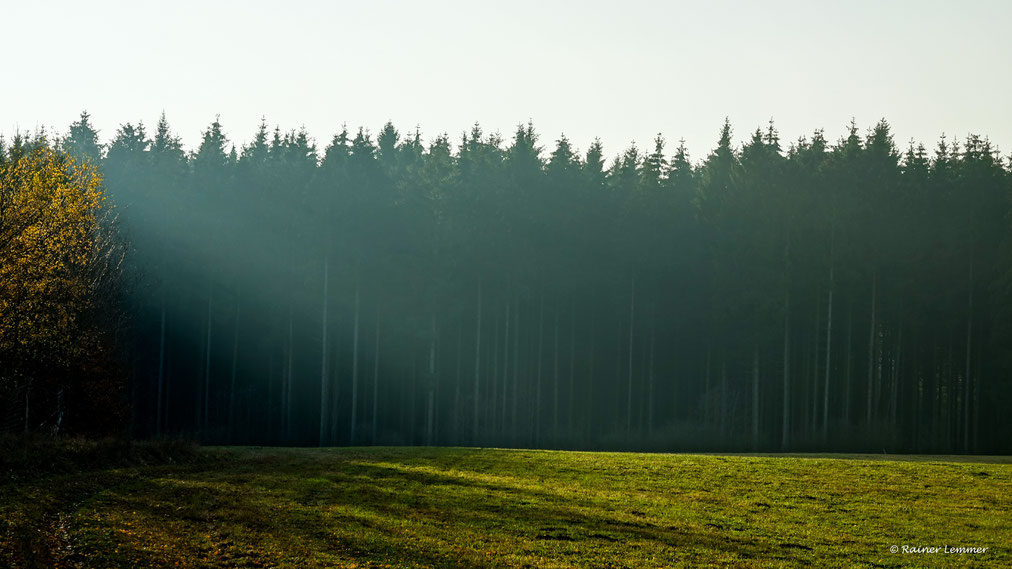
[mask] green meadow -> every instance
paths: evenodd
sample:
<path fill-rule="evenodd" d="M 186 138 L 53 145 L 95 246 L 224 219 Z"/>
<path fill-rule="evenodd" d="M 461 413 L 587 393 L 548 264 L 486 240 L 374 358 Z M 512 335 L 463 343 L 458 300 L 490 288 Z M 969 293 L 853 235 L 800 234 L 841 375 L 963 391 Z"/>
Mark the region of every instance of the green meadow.
<path fill-rule="evenodd" d="M 138 460 L 118 468 L 91 468 L 7 476 L 0 492 L 0 567 L 210 567 L 214 568 L 399 567 L 786 567 L 1012 566 L 1012 458 L 919 457 L 838 455 L 705 455 L 606 453 L 457 448 L 212 448 L 196 450 L 184 460 Z M 945 547 L 987 547 L 980 553 L 946 553 Z M 908 549 L 891 554 L 890 546 Z"/>

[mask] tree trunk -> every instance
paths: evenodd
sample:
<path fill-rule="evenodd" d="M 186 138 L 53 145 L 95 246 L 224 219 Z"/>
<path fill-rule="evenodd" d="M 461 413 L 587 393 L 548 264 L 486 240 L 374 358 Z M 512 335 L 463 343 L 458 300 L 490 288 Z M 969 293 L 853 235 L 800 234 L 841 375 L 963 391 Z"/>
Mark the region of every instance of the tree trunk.
<path fill-rule="evenodd" d="M 412 348 L 411 361 L 410 401 L 409 408 L 409 438 L 410 444 L 414 445 L 418 444 L 417 437 L 417 404 L 416 400 L 417 396 L 417 351 Z"/>
<path fill-rule="evenodd" d="M 273 351 L 267 351 L 267 395 L 264 413 L 266 420 L 266 436 L 271 442 L 276 443 L 276 437 L 277 429 L 274 421 L 275 415 L 274 355 Z"/>
<path fill-rule="evenodd" d="M 930 430 L 931 438 L 928 445 L 934 450 L 938 448 L 938 435 L 941 429 L 942 421 L 941 395 L 942 373 L 942 366 L 938 336 L 933 336 L 933 343 L 932 373 L 930 377 L 931 381 L 930 385 L 926 389 L 926 397 L 929 397 L 927 404 L 930 411 L 928 415 L 928 425 L 930 425 Z"/>
<path fill-rule="evenodd" d="M 874 406 L 880 415 L 882 411 L 882 397 L 883 375 L 883 368 L 885 356 L 885 342 L 884 333 L 879 332 L 881 337 L 877 339 L 876 348 L 876 371 L 874 401 Z"/>
<path fill-rule="evenodd" d="M 971 377 L 970 373 L 971 367 L 972 339 L 973 298 L 974 286 L 974 270 L 972 258 L 971 258 L 969 269 L 968 305 L 967 309 L 966 340 L 966 349 L 963 398 L 963 447 L 964 452 L 970 452 L 970 423 Z"/>
<path fill-rule="evenodd" d="M 626 425 L 626 432 L 627 438 L 631 433 L 632 411 L 633 379 L 633 353 L 634 339 L 635 317 L 635 294 L 636 290 L 635 283 L 635 276 L 631 281 L 629 328 L 628 355 L 628 375 L 627 394 Z"/>
<path fill-rule="evenodd" d="M 535 445 L 540 444 L 542 412 L 543 349 L 544 343 L 544 294 L 540 294 L 539 313 L 538 336 L 538 342 L 537 361 L 535 407 L 534 406 L 535 417 L 533 422 L 534 430 L 534 441 Z"/>
<path fill-rule="evenodd" d="M 212 322 L 213 288 L 209 287 L 207 318 L 205 358 L 204 383 L 204 396 L 203 401 L 202 424 L 203 429 L 208 428 L 209 417 L 210 370 L 211 354 Z"/>
<path fill-rule="evenodd" d="M 780 437 L 780 450 L 785 452 L 790 444 L 790 287 L 785 284 L 783 292 L 783 413 Z M 788 258 L 785 251 L 784 259 Z"/>
<path fill-rule="evenodd" d="M 329 258 L 325 255 L 324 262 L 323 297 L 321 316 L 321 356 L 320 389 L 320 416 L 318 445 L 324 447 L 327 443 L 327 432 L 329 425 L 329 414 L 331 401 L 329 392 L 330 386 L 328 379 L 328 344 L 327 340 L 328 324 L 329 278 Z"/>
<path fill-rule="evenodd" d="M 503 363 L 502 384 L 500 410 L 500 435 L 506 436 L 507 412 L 507 404 L 509 381 L 510 377 L 509 375 L 510 353 L 509 349 L 511 309 L 512 299 L 508 298 L 506 302 L 506 310 L 505 327 L 503 347 Z"/>
<path fill-rule="evenodd" d="M 872 289 L 870 327 L 869 335 L 868 354 L 867 396 L 866 401 L 866 424 L 870 427 L 872 423 L 873 401 L 874 379 L 875 346 L 876 324 L 877 281 L 877 275 L 873 275 L 873 284 Z"/>
<path fill-rule="evenodd" d="M 454 422 L 454 437 L 459 445 L 463 439 L 461 435 L 460 418 L 463 414 L 463 410 L 460 404 L 462 379 L 462 353 L 463 331 L 463 323 L 458 328 L 458 339 L 456 353 L 456 370 L 455 377 L 454 410 L 453 414 Z"/>
<path fill-rule="evenodd" d="M 681 328 L 675 323 L 673 333 L 673 339 L 671 353 L 669 360 L 671 395 L 670 403 L 671 405 L 669 418 L 672 422 L 676 421 L 679 415 L 679 406 L 680 392 L 678 379 L 679 375 L 679 362 L 678 353 Z"/>
<path fill-rule="evenodd" d="M 481 358 L 481 331 L 482 309 L 482 283 L 479 281 L 478 287 L 477 318 L 475 340 L 475 361 L 474 384 L 474 408 L 472 430 L 472 444 L 477 445 L 478 441 L 479 431 L 480 396 L 480 380 L 481 370 L 480 366 Z"/>
<path fill-rule="evenodd" d="M 758 341 L 753 345 L 753 370 L 752 393 L 752 450 L 757 451 L 759 447 L 759 441 L 760 437 L 759 430 L 760 423 L 759 418 L 760 403 L 759 396 L 760 389 L 759 380 L 759 352 Z"/>
<path fill-rule="evenodd" d="M 428 375 L 426 388 L 428 393 L 427 402 L 426 431 L 426 444 L 431 447 L 434 443 L 434 398 L 436 375 L 436 341 L 437 335 L 436 316 L 434 311 L 430 317 L 429 359 L 428 360 Z"/>
<path fill-rule="evenodd" d="M 980 411 L 980 400 L 983 387 L 982 382 L 983 376 L 981 368 L 982 364 L 982 350 L 978 347 L 976 350 L 977 354 L 976 363 L 976 372 L 974 376 L 976 378 L 975 387 L 973 394 L 973 415 L 974 419 L 972 423 L 973 432 L 972 439 L 972 451 L 975 455 L 980 453 L 979 438 L 979 434 L 981 418 Z"/>
<path fill-rule="evenodd" d="M 57 395 L 57 410 L 54 431 L 54 435 L 58 435 L 64 415 L 64 388 L 59 388 Z"/>
<path fill-rule="evenodd" d="M 328 336 L 333 338 L 329 340 L 329 352 L 334 359 L 327 364 L 328 371 L 329 393 L 330 391 L 329 412 L 328 437 L 332 444 L 337 444 L 339 429 L 339 424 L 338 417 L 340 405 L 340 388 L 341 352 L 340 348 L 342 345 L 341 328 L 339 326 L 335 333 Z"/>
<path fill-rule="evenodd" d="M 892 380 L 890 392 L 890 422 L 895 425 L 897 421 L 899 399 L 899 388 L 900 368 L 902 360 L 902 348 L 903 328 L 901 322 L 898 333 L 896 344 L 896 353 L 894 354 Z"/>
<path fill-rule="evenodd" d="M 352 384 L 350 404 L 350 444 L 354 445 L 357 441 L 357 425 L 358 421 L 357 414 L 358 395 L 357 395 L 359 379 L 359 358 L 360 316 L 360 279 L 359 268 L 356 266 L 355 283 L 353 322 L 352 371 Z"/>
<path fill-rule="evenodd" d="M 591 320 L 589 364 L 587 383 L 586 406 L 585 416 L 586 426 L 585 436 L 589 442 L 593 434 L 595 393 L 594 389 L 596 378 L 596 347 L 597 343 L 596 328 L 596 311 L 591 311 Z"/>
<path fill-rule="evenodd" d="M 922 426 L 923 403 L 924 404 L 923 398 L 925 390 L 925 375 L 921 370 L 919 362 L 915 362 L 914 379 L 915 396 L 916 400 L 913 418 L 913 450 L 917 453 L 921 453 L 921 443 L 920 439 Z"/>
<path fill-rule="evenodd" d="M 571 318 L 570 327 L 570 342 L 568 392 L 567 421 L 567 435 L 572 436 L 574 425 L 573 419 L 575 408 L 575 316 L 575 301 L 571 300 L 570 314 Z"/>
<path fill-rule="evenodd" d="M 622 351 L 626 341 L 625 335 L 620 331 L 613 336 L 615 341 L 614 360 L 614 376 L 616 383 L 616 388 L 614 392 L 615 400 L 612 404 L 606 405 L 606 409 L 616 417 L 614 420 L 615 426 L 621 429 L 623 418 L 628 418 L 629 414 L 618 405 L 613 405 L 619 402 L 621 395 L 621 382 L 626 377 L 624 374 L 626 365 Z M 628 433 L 628 428 L 625 432 Z"/>
<path fill-rule="evenodd" d="M 650 343 L 649 346 L 648 379 L 647 416 L 647 431 L 648 435 L 652 435 L 654 426 L 655 399 L 655 358 L 656 336 L 656 325 L 655 327 L 656 311 L 655 306 L 651 305 Z"/>
<path fill-rule="evenodd" d="M 25 388 L 25 394 L 24 399 L 25 403 L 24 420 L 24 432 L 28 434 L 30 427 L 29 419 L 30 411 L 30 402 L 31 380 L 29 382 Z"/>
<path fill-rule="evenodd" d="M 499 393 L 499 340 L 500 336 L 499 323 L 499 312 L 493 309 L 493 335 L 491 345 L 491 371 L 489 380 L 488 397 L 487 395 L 488 402 L 486 414 L 487 425 L 486 431 L 490 433 L 495 433 L 498 422 L 497 416 L 498 406 L 497 398 Z"/>
<path fill-rule="evenodd" d="M 946 418 L 945 425 L 945 438 L 946 450 L 948 451 L 956 448 L 956 407 L 957 399 L 956 395 L 957 388 L 954 370 L 954 353 L 955 351 L 953 333 L 950 328 L 949 332 L 945 379 L 946 386 L 945 393 L 945 414 Z"/>
<path fill-rule="evenodd" d="M 830 271 L 830 280 L 828 296 L 827 312 L 826 337 L 825 373 L 823 387 L 822 426 L 822 438 L 823 446 L 828 442 L 829 413 L 830 389 L 832 334 L 833 302 L 835 282 L 834 275 L 834 269 L 831 264 Z"/>
<path fill-rule="evenodd" d="M 374 351 L 373 386 L 372 409 L 372 425 L 371 440 L 373 445 L 377 445 L 378 430 L 379 373 L 380 353 L 380 315 L 379 306 L 377 303 L 376 312 Z"/>
<path fill-rule="evenodd" d="M 848 318 L 847 341 L 847 347 L 845 385 L 843 393 L 843 425 L 850 425 L 850 411 L 852 380 L 852 364 L 853 360 L 852 353 L 853 317 L 852 302 L 848 298 Z"/>
<path fill-rule="evenodd" d="M 283 395 L 285 402 L 285 433 L 286 439 L 290 442 L 292 435 L 292 407 L 294 359 L 294 328 L 293 303 L 290 303 L 289 309 L 288 330 L 288 345 L 286 377 Z"/>
<path fill-rule="evenodd" d="M 434 443 L 433 437 L 434 431 L 434 390 L 430 387 L 427 393 L 426 437 L 426 446 L 432 446 Z"/>
<path fill-rule="evenodd" d="M 170 430 L 171 420 L 171 397 L 173 381 L 173 364 L 174 360 L 167 358 L 165 374 L 165 402 L 164 423 L 165 431 L 167 434 Z"/>
<path fill-rule="evenodd" d="M 808 429 L 811 437 L 813 437 L 820 433 L 818 412 L 819 408 L 819 388 L 822 379 L 820 375 L 820 356 L 819 351 L 822 327 L 821 288 L 817 294 L 815 306 L 816 308 L 815 325 L 811 339 L 811 357 L 809 362 L 811 366 L 810 373 L 811 381 L 807 383 L 810 387 L 809 403 L 806 407 L 809 411 Z"/>
<path fill-rule="evenodd" d="M 520 349 L 521 315 L 519 298 L 517 298 L 514 312 L 516 320 L 514 338 L 513 365 L 512 388 L 511 430 L 514 441 L 519 438 L 518 416 L 519 406 L 519 365 Z"/>
<path fill-rule="evenodd" d="M 229 401 L 228 424 L 230 443 L 234 438 L 235 432 L 234 415 L 234 411 L 236 395 L 236 387 L 238 356 L 239 324 L 240 318 L 241 296 L 241 289 L 237 287 L 236 300 L 236 307 L 234 325 L 232 360 L 230 379 Z"/>
<path fill-rule="evenodd" d="M 558 304 L 556 304 L 554 323 L 553 346 L 553 423 L 552 432 L 553 444 L 558 438 L 559 398 L 559 313 Z"/>
<path fill-rule="evenodd" d="M 722 350 L 720 362 L 720 403 L 719 408 L 720 412 L 719 423 L 719 429 L 722 436 L 727 437 L 729 424 L 728 417 L 729 413 L 728 408 L 728 386 L 726 360 L 726 356 Z"/>
<path fill-rule="evenodd" d="M 704 388 L 701 399 L 703 404 L 703 423 L 708 427 L 712 424 L 711 401 L 711 370 L 712 350 L 708 345 L 705 356 L 704 381 Z"/>
<path fill-rule="evenodd" d="M 156 419 L 156 436 L 161 436 L 163 425 L 163 403 L 164 381 L 165 355 L 166 325 L 166 312 L 164 283 L 161 294 L 159 353 L 159 362 L 157 382 Z"/>

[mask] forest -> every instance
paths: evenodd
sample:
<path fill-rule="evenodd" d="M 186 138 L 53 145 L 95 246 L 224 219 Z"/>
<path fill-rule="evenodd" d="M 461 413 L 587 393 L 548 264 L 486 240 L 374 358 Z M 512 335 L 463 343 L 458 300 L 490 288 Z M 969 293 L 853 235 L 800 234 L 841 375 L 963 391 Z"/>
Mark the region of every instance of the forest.
<path fill-rule="evenodd" d="M 788 143 L 771 122 L 736 140 L 731 124 L 715 125 L 716 146 L 703 157 L 658 135 L 652 148 L 627 147 L 612 158 L 599 140 L 583 151 L 562 136 L 550 143 L 527 122 L 508 137 L 474 128 L 454 139 L 384 126 L 377 131 L 344 128 L 321 148 L 304 130 L 282 130 L 263 121 L 243 146 L 230 142 L 217 119 L 206 128 L 198 148 L 186 150 L 163 114 L 152 133 L 141 123 L 124 123 L 104 145 L 86 112 L 62 135 L 16 133 L 0 150 L 0 430 L 129 434 L 143 438 L 188 437 L 207 444 L 302 445 L 449 445 L 571 449 L 972 453 L 1012 453 L 1012 167 L 985 136 L 898 145 L 885 119 L 864 131 L 852 121 L 844 138 L 830 142 L 820 130 Z"/>

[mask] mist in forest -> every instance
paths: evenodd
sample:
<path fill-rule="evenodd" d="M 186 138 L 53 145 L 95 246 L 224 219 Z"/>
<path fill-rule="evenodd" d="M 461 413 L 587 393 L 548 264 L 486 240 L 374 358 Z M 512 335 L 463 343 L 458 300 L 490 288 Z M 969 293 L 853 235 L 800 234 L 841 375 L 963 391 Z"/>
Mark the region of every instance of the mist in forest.
<path fill-rule="evenodd" d="M 122 276 L 130 431 L 141 437 L 188 437 L 214 444 L 341 445 L 462 445 L 629 450 L 808 450 L 918 452 L 1008 452 L 1012 323 L 1009 165 L 983 136 L 899 148 L 884 120 L 865 130 L 852 122 L 846 137 L 830 142 L 818 130 L 795 141 L 782 141 L 773 122 L 737 137 L 728 122 L 715 128 L 716 146 L 698 157 L 658 135 L 652 148 L 608 152 L 600 141 L 578 150 L 564 136 L 548 141 L 528 122 L 507 136 L 474 128 L 454 139 L 395 128 L 343 130 L 324 144 L 263 122 L 241 147 L 227 140 L 217 120 L 205 128 L 199 148 L 185 149 L 164 116 L 150 133 L 144 125 L 126 123 L 102 146 L 86 112 L 59 144 L 69 153 L 100 166 L 108 203 L 127 251 Z"/>

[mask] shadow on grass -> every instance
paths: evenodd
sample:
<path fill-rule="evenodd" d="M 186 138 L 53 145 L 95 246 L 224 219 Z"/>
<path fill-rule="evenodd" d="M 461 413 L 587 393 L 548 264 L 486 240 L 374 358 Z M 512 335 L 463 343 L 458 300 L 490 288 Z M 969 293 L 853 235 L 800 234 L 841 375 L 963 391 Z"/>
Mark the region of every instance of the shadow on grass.
<path fill-rule="evenodd" d="M 423 471 L 398 463 L 380 464 L 343 460 L 307 469 L 305 464 L 237 474 L 225 472 L 189 473 L 139 481 L 103 492 L 88 505 L 101 515 L 79 517 L 78 522 L 96 525 L 80 534 L 72 561 L 89 561 L 111 566 L 160 566 L 177 560 L 208 566 L 324 566 L 353 561 L 401 566 L 522 566 L 534 559 L 553 555 L 572 565 L 622 557 L 621 551 L 636 548 L 654 549 L 660 558 L 673 558 L 673 550 L 684 547 L 730 553 L 747 559 L 763 552 L 762 546 L 711 527 L 667 524 L 601 499 L 572 497 L 572 487 L 566 492 L 532 488 L 538 482 L 531 478 L 513 478 L 514 483 L 481 480 L 481 473 Z M 116 534 L 116 528 L 127 524 L 146 529 L 142 535 Z"/>
<path fill-rule="evenodd" d="M 577 453 L 456 449 L 378 449 L 222 449 L 212 469 L 202 465 L 96 473 L 97 479 L 82 483 L 79 499 L 51 533 L 60 539 L 43 543 L 52 562 L 35 566 L 128 567 L 383 567 L 666 566 L 691 564 L 780 566 L 819 563 L 828 566 L 853 566 L 857 559 L 875 565 L 879 550 L 898 540 L 969 538 L 999 544 L 1007 534 L 999 512 L 1007 511 L 1008 472 L 1003 465 L 944 465 L 851 461 Z"/>

